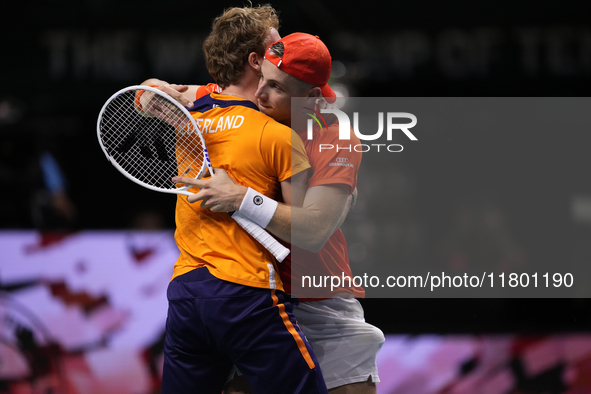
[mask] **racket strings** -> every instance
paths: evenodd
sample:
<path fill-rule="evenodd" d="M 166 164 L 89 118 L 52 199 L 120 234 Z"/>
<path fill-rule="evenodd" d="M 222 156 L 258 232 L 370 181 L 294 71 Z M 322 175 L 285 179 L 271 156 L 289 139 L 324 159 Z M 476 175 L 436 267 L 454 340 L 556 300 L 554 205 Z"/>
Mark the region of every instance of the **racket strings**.
<path fill-rule="evenodd" d="M 176 189 L 177 187 L 171 180 L 172 176 L 180 175 L 197 177 L 204 164 L 204 153 L 198 130 L 195 130 L 193 124 L 182 111 L 164 97 L 146 90 L 142 97 L 146 103 L 139 110 L 136 101 L 136 91 L 132 90 L 124 93 L 112 100 L 105 109 L 101 123 L 101 139 L 109 155 L 124 171 L 144 183 L 162 189 Z"/>

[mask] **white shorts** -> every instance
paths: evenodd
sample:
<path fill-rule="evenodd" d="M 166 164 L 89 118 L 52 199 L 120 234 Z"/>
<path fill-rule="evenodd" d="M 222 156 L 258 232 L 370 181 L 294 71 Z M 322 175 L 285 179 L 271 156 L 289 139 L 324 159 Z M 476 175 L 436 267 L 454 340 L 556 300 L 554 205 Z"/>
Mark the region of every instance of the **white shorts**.
<path fill-rule="evenodd" d="M 376 360 L 376 356 L 383 344 L 385 339 L 381 330 L 365 322 L 363 309 L 359 301 L 353 298 L 334 298 L 330 299 L 308 302 L 302 302 L 293 310 L 300 327 L 306 336 L 319 362 L 326 385 L 330 389 L 348 384 L 367 381 L 370 376 L 375 384 L 379 382 Z"/>

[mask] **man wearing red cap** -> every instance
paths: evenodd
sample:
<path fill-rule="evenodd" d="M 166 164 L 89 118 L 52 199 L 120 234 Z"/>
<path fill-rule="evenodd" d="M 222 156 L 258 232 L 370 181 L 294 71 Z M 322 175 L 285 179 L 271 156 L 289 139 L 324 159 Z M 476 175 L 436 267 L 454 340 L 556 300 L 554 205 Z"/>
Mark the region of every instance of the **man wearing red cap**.
<path fill-rule="evenodd" d="M 275 202 L 252 189 L 235 184 L 223 171 L 217 171 L 216 176 L 208 180 L 193 180 L 181 177 L 180 181 L 200 187 L 200 192 L 188 198 L 191 202 L 203 200 L 202 206 L 215 212 L 239 210 L 280 238 L 292 244 L 292 257 L 277 266 L 287 292 L 291 292 L 290 284 L 301 283 L 301 273 L 323 276 L 352 276 L 344 236 L 339 228 L 353 202 L 352 195 L 355 189 L 361 153 L 348 149 L 320 153 L 318 147 L 323 143 L 336 145 L 339 141 L 338 123 L 333 122 L 325 128 L 315 127 L 313 138 L 308 141 L 304 119 L 291 112 L 291 97 L 308 97 L 306 106 L 313 107 L 335 102 L 336 95 L 327 83 L 330 75 L 331 58 L 327 48 L 318 37 L 302 33 L 294 33 L 271 45 L 265 53 L 265 60 L 261 66 L 261 78 L 256 94 L 260 111 L 298 131 L 304 142 L 311 166 L 308 172 L 308 187 L 302 207 L 293 207 Z M 363 309 L 355 298 L 364 296 L 363 289 L 353 286 L 342 286 L 330 291 L 325 288 L 320 300 L 302 298 L 294 313 L 317 355 L 327 386 L 331 393 L 376 393 L 375 383 L 379 382 L 375 358 L 384 341 L 383 333 L 379 329 L 364 322 Z M 347 160 L 348 166 L 330 165 Z M 353 137 L 351 147 L 359 142 Z"/>

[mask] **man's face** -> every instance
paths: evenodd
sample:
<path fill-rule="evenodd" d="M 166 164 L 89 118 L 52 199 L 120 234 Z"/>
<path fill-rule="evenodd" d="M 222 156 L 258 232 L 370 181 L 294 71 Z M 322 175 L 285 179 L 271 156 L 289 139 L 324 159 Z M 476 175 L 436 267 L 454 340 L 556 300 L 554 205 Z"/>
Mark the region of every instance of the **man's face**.
<path fill-rule="evenodd" d="M 261 76 L 258 88 L 255 94 L 258 102 L 258 107 L 263 113 L 281 123 L 290 126 L 291 124 L 291 97 L 298 97 L 303 93 L 298 90 L 297 83 L 294 83 L 293 77 L 278 68 L 268 60 L 264 60 L 261 69 Z"/>

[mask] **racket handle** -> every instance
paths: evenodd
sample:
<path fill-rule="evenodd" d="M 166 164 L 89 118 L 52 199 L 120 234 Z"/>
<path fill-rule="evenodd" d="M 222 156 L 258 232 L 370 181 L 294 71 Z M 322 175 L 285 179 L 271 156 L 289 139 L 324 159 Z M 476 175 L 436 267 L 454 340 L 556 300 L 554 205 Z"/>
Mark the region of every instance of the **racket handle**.
<path fill-rule="evenodd" d="M 287 248 L 280 243 L 261 227 L 237 211 L 232 214 L 232 218 L 244 229 L 263 246 L 274 255 L 278 262 L 282 262 L 290 253 L 290 249 Z"/>

